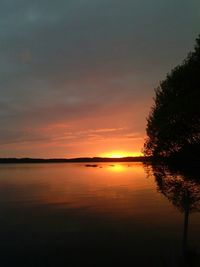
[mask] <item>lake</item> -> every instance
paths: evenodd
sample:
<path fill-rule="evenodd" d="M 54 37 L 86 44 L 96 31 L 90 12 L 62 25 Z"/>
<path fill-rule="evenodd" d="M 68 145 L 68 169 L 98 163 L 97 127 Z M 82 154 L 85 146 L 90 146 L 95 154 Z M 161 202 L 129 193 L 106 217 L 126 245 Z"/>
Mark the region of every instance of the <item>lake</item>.
<path fill-rule="evenodd" d="M 195 179 L 180 173 L 172 173 L 163 166 L 146 166 L 141 163 L 100 163 L 95 167 L 91 165 L 86 167 L 84 163 L 62 163 L 58 164 L 0 164 L 0 261 L 2 267 L 35 266 L 122 266 L 199 266 L 200 237 L 200 185 Z"/>

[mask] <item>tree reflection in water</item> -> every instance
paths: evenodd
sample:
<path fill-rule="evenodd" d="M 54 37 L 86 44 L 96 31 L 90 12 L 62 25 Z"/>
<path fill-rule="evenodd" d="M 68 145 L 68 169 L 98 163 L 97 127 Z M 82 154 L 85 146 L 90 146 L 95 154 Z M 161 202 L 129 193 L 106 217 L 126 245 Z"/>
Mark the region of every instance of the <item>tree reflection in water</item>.
<path fill-rule="evenodd" d="M 182 171 L 175 169 L 162 165 L 156 165 L 151 167 L 147 167 L 147 171 L 153 172 L 153 176 L 155 177 L 158 192 L 162 193 L 180 212 L 184 214 L 183 232 L 182 245 L 182 256 L 180 264 L 182 266 L 200 266 L 199 255 L 195 250 L 189 249 L 188 242 L 188 234 L 189 214 L 192 212 L 200 212 L 200 183 L 198 175 L 194 167 L 191 172 L 191 170 L 186 170 Z"/>

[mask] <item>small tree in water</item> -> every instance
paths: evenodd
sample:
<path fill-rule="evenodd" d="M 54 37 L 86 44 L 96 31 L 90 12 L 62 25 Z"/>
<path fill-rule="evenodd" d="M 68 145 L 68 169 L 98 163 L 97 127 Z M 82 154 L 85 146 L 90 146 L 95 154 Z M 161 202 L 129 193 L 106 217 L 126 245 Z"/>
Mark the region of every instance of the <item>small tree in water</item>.
<path fill-rule="evenodd" d="M 165 80 L 161 82 L 159 87 L 155 91 L 156 94 L 154 103 L 147 121 L 147 139 L 144 145 L 144 154 L 156 157 L 176 157 L 180 156 L 191 155 L 195 157 L 199 157 L 200 151 L 200 35 L 196 41 L 196 45 L 194 51 L 190 53 L 183 63 L 172 70 L 167 76 Z"/>

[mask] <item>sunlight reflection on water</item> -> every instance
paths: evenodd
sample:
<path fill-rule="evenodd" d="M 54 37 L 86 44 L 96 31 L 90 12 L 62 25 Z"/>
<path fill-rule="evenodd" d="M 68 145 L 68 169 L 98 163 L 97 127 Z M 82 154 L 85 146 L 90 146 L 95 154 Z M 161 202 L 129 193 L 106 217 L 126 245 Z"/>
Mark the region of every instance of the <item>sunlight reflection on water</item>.
<path fill-rule="evenodd" d="M 3 241 L 1 245 L 2 260 L 4 263 L 6 255 L 12 252 L 14 261 L 26 266 L 27 262 L 36 253 L 38 259 L 48 266 L 60 260 L 61 264 L 70 261 L 71 266 L 79 266 L 82 260 L 90 264 L 90 258 L 86 252 L 87 249 L 92 250 L 94 255 L 95 266 L 102 266 L 102 261 L 107 261 L 111 264 L 115 260 L 115 265 L 122 266 L 126 261 L 139 262 L 151 260 L 160 263 L 160 256 L 165 262 L 169 258 L 178 258 L 182 238 L 183 216 L 158 189 L 158 181 L 152 172 L 149 176 L 142 163 L 100 163 L 95 167 L 87 167 L 83 164 L 41 164 L 1 165 L 0 174 L 0 206 L 1 210 L 0 221 L 0 231 Z M 199 230 L 200 220 L 199 212 L 190 215 L 190 241 L 197 249 L 200 238 Z M 77 260 L 73 259 L 75 251 L 79 256 Z M 159 251 L 159 257 L 156 256 L 155 250 Z M 65 248 L 69 251 L 66 258 Z M 109 247 L 111 254 L 106 253 Z M 44 244 L 46 253 L 43 254 Z M 55 250 L 60 249 L 58 254 Z M 104 251 L 103 247 L 108 247 Z M 26 258 L 22 257 L 26 253 Z M 120 255 L 116 254 L 117 250 Z"/>

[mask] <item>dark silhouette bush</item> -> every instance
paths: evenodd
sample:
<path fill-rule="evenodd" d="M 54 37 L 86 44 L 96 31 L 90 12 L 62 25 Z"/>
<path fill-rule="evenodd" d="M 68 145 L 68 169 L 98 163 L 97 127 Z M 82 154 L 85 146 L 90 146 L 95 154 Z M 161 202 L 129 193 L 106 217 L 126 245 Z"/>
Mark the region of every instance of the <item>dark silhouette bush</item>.
<path fill-rule="evenodd" d="M 194 158 L 199 157 L 200 151 L 200 35 L 197 39 L 194 51 L 188 54 L 187 58 L 183 62 L 183 63 L 175 68 L 169 73 L 164 81 L 160 82 L 160 86 L 155 90 L 155 94 L 154 104 L 147 120 L 147 126 L 146 131 L 148 136 L 144 145 L 144 154 L 149 156 L 160 157 L 176 157 L 174 158 L 185 157 L 189 155 Z"/>

